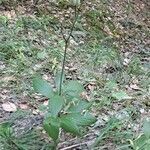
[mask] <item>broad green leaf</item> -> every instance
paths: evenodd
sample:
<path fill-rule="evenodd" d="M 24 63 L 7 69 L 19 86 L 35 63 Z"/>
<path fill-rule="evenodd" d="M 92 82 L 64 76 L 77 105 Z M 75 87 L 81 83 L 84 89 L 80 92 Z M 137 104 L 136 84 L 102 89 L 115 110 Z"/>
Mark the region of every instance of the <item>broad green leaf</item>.
<path fill-rule="evenodd" d="M 58 95 L 54 95 L 49 101 L 49 110 L 50 114 L 54 117 L 56 117 L 61 110 L 63 106 L 64 102 L 64 101 L 63 97 L 62 97 Z"/>
<path fill-rule="evenodd" d="M 55 141 L 58 139 L 59 133 L 60 124 L 58 119 L 56 118 L 49 118 L 48 120 L 48 118 L 43 122 L 43 126 L 47 134 Z"/>
<path fill-rule="evenodd" d="M 68 110 L 69 112 L 73 113 L 77 112 L 75 113 L 79 112 L 82 112 L 83 110 L 87 110 L 91 105 L 92 104 L 86 101 L 81 100 L 76 103 L 74 104 L 73 102 L 72 104 Z"/>
<path fill-rule="evenodd" d="M 143 131 L 146 137 L 150 137 L 150 121 L 146 120 L 145 119 L 143 126 Z"/>
<path fill-rule="evenodd" d="M 66 131 L 72 133 L 76 135 L 80 135 L 80 129 L 77 125 L 76 122 L 70 117 L 64 116 L 62 117 L 61 118 L 61 127 Z"/>
<path fill-rule="evenodd" d="M 33 79 L 33 87 L 36 92 L 38 92 L 44 96 L 48 97 L 49 98 L 53 96 L 53 90 L 51 86 L 50 86 L 48 82 L 38 77 L 37 77 Z"/>
<path fill-rule="evenodd" d="M 78 126 L 87 126 L 92 124 L 96 122 L 96 118 L 89 113 L 87 111 L 85 114 L 75 113 L 67 114 L 66 117 L 69 118 L 70 118 L 75 121 Z"/>
<path fill-rule="evenodd" d="M 55 79 L 55 83 L 57 90 L 59 90 L 60 84 L 61 72 L 58 72 L 56 75 Z M 62 84 L 65 78 L 65 75 L 63 73 L 62 80 Z"/>
<path fill-rule="evenodd" d="M 90 125 L 96 122 L 97 119 L 92 115 L 90 113 L 86 112 L 81 118 L 81 120 L 79 117 L 79 125 L 86 126 Z"/>
<path fill-rule="evenodd" d="M 64 92 L 69 95 L 74 97 L 79 96 L 80 96 L 80 94 L 84 91 L 84 87 L 77 81 L 71 81 L 67 84 L 66 85 L 64 89 Z"/>
<path fill-rule="evenodd" d="M 130 95 L 129 97 L 128 95 L 128 93 L 127 95 L 124 91 L 120 91 L 118 92 L 114 92 L 112 95 L 112 97 L 116 98 L 118 100 L 131 99 Z"/>

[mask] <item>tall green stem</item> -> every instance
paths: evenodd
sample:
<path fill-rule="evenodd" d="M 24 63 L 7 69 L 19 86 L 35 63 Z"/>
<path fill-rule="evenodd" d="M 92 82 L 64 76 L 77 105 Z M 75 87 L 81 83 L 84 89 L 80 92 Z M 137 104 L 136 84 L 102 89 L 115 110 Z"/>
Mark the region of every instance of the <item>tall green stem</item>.
<path fill-rule="evenodd" d="M 62 83 L 63 77 L 65 66 L 66 61 L 67 51 L 69 45 L 70 39 L 71 36 L 76 23 L 78 18 L 78 15 L 77 6 L 75 6 L 75 12 L 74 21 L 73 21 L 71 29 L 69 34 L 67 38 L 66 38 L 64 34 L 62 33 L 64 41 L 65 41 L 64 56 L 63 57 L 62 68 L 60 78 L 59 95 L 61 95 L 62 91 Z"/>

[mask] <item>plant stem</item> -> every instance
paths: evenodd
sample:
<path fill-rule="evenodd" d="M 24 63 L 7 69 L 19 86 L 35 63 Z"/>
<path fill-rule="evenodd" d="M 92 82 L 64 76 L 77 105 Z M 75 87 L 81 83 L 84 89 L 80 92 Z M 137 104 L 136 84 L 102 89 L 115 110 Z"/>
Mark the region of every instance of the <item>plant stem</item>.
<path fill-rule="evenodd" d="M 56 150 L 57 149 L 58 141 L 54 141 L 54 144 L 52 150 Z"/>
<path fill-rule="evenodd" d="M 65 66 L 66 60 L 67 51 L 69 44 L 70 38 L 72 34 L 74 28 L 78 18 L 78 15 L 77 6 L 75 6 L 75 12 L 74 21 L 73 21 L 71 29 L 69 34 L 67 38 L 66 38 L 64 34 L 62 33 L 64 41 L 65 41 L 64 56 L 63 57 L 62 68 L 60 78 L 59 95 L 61 95 L 62 91 L 62 83 Z"/>

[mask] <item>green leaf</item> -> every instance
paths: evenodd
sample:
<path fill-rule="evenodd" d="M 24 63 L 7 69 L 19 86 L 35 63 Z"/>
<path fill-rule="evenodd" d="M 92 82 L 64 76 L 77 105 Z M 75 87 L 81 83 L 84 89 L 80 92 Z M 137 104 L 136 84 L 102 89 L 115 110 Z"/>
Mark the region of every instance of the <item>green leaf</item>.
<path fill-rule="evenodd" d="M 118 91 L 120 92 L 116 92 L 112 94 L 112 98 L 113 97 L 118 100 L 131 99 L 131 97 L 127 95 L 124 91 Z"/>
<path fill-rule="evenodd" d="M 79 122 L 80 124 L 78 125 L 87 126 L 88 126 L 96 122 L 97 119 L 92 115 L 90 113 L 86 112 L 81 118 L 81 120 L 79 117 Z"/>
<path fill-rule="evenodd" d="M 43 95 L 49 98 L 53 96 L 53 90 L 51 86 L 50 86 L 48 82 L 38 77 L 37 77 L 33 79 L 33 87 L 36 92 L 38 92 Z"/>
<path fill-rule="evenodd" d="M 11 126 L 9 122 L 3 122 L 5 123 L 1 123 L 0 126 L 0 137 L 4 137 L 5 138 L 11 135 L 12 131 L 12 130 Z"/>
<path fill-rule="evenodd" d="M 55 141 L 58 139 L 59 133 L 60 123 L 58 119 L 56 118 L 49 118 L 48 120 L 48 118 L 43 122 L 43 126 L 47 134 Z"/>
<path fill-rule="evenodd" d="M 79 82 L 75 81 L 71 81 L 65 86 L 64 91 L 65 93 L 73 97 L 80 96 L 80 95 L 84 90 L 84 88 Z"/>
<path fill-rule="evenodd" d="M 78 113 L 76 112 L 82 112 L 83 110 L 87 110 L 91 105 L 92 104 L 86 101 L 81 100 L 76 103 L 74 104 L 73 102 L 72 104 L 67 111 L 71 112 L 72 113 L 76 113 L 74 112 Z"/>
<path fill-rule="evenodd" d="M 63 97 L 62 97 L 58 95 L 54 95 L 49 101 L 49 108 L 50 114 L 54 117 L 56 117 L 61 110 L 63 106 L 64 102 L 64 101 Z"/>
<path fill-rule="evenodd" d="M 146 120 L 145 119 L 143 126 L 143 131 L 146 137 L 150 137 L 150 121 Z"/>
<path fill-rule="evenodd" d="M 80 135 L 80 130 L 76 123 L 72 118 L 65 115 L 66 116 L 61 117 L 61 127 L 66 131 L 72 133 L 76 135 Z"/>
<path fill-rule="evenodd" d="M 67 114 L 66 117 L 69 118 L 70 118 L 75 121 L 78 126 L 88 126 L 96 122 L 96 118 L 89 113 L 87 111 L 85 114 L 75 113 Z"/>

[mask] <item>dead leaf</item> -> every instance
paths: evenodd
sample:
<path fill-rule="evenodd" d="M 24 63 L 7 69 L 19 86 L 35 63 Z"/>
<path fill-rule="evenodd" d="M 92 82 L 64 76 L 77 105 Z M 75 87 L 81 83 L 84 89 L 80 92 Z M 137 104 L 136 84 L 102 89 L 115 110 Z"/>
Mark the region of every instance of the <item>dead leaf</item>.
<path fill-rule="evenodd" d="M 76 72 L 77 70 L 77 68 L 75 67 L 69 68 L 69 71 L 72 72 Z"/>
<path fill-rule="evenodd" d="M 8 103 L 3 103 L 2 106 L 3 109 L 8 112 L 13 112 L 17 111 L 17 108 L 15 104 L 10 102 L 6 102 Z"/>
<path fill-rule="evenodd" d="M 8 19 L 11 19 L 16 17 L 16 14 L 14 10 L 10 10 L 12 11 L 5 11 L 4 14 Z"/>
<path fill-rule="evenodd" d="M 86 92 L 82 92 L 81 95 L 80 95 L 82 99 L 90 100 L 88 99 L 90 99 Z"/>
<path fill-rule="evenodd" d="M 28 109 L 28 105 L 24 103 L 20 103 L 22 104 L 19 104 L 19 107 L 24 110 L 27 110 Z"/>
<path fill-rule="evenodd" d="M 3 81 L 7 82 L 11 81 L 15 81 L 17 79 L 15 77 L 11 76 L 7 76 L 3 78 Z"/>
<path fill-rule="evenodd" d="M 86 84 L 87 89 L 91 91 L 93 91 L 94 90 L 96 85 L 95 82 L 90 82 L 87 86 Z"/>
<path fill-rule="evenodd" d="M 43 103 L 44 106 L 47 106 L 49 102 L 48 100 L 45 100 Z"/>
<path fill-rule="evenodd" d="M 35 115 L 39 114 L 40 111 L 37 109 L 36 109 L 31 112 Z"/>
<path fill-rule="evenodd" d="M 105 25 L 104 30 L 107 34 L 112 36 L 113 34 L 107 25 Z"/>
<path fill-rule="evenodd" d="M 96 86 L 94 86 L 90 84 L 87 86 L 90 91 L 93 91 L 95 87 Z"/>
<path fill-rule="evenodd" d="M 135 84 L 130 84 L 130 88 L 134 89 L 135 90 L 140 90 L 140 88 Z"/>
<path fill-rule="evenodd" d="M 130 59 L 126 58 L 125 58 L 123 62 L 123 65 L 126 66 L 130 63 Z"/>

